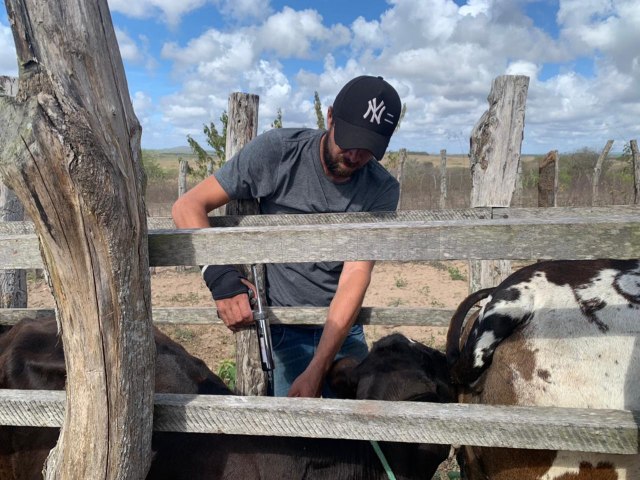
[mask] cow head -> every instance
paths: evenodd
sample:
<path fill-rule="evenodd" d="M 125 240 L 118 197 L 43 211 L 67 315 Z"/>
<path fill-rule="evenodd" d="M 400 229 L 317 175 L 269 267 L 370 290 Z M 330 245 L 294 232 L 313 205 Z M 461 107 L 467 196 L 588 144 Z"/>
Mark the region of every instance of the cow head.
<path fill-rule="evenodd" d="M 411 340 L 400 334 L 392 334 L 376 342 L 368 355 L 361 363 L 349 357 L 336 361 L 329 375 L 329 383 L 338 397 L 342 398 L 396 401 L 423 401 L 444 403 L 454 401 L 454 393 L 448 381 L 449 377 L 445 355 L 437 350 Z"/>

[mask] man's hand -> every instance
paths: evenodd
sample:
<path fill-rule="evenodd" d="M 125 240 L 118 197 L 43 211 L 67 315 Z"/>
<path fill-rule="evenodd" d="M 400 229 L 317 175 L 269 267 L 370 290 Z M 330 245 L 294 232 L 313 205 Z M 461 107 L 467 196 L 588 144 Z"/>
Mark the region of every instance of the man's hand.
<path fill-rule="evenodd" d="M 240 328 L 249 326 L 253 324 L 253 314 L 248 294 L 243 293 L 229 298 L 221 299 L 215 301 L 217 309 L 218 316 L 231 331 L 235 332 Z M 257 293 L 254 285 L 242 278 L 241 282 L 253 291 L 254 298 Z"/>
<path fill-rule="evenodd" d="M 322 390 L 323 377 L 322 372 L 315 369 L 310 365 L 293 383 L 290 388 L 288 393 L 288 397 L 320 397 Z"/>

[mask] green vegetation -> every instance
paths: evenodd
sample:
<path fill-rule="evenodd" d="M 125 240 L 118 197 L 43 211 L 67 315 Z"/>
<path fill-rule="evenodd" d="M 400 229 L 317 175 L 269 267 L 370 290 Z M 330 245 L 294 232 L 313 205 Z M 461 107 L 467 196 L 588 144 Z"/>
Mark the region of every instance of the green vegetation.
<path fill-rule="evenodd" d="M 142 163 L 148 182 L 151 181 L 166 180 L 169 176 L 168 172 L 162 168 L 157 160 L 149 150 L 142 150 Z"/>
<path fill-rule="evenodd" d="M 397 275 L 399 276 L 395 276 L 395 286 L 398 288 L 405 288 L 408 284 L 407 280 L 401 275 Z"/>
<path fill-rule="evenodd" d="M 321 102 L 317 90 L 314 93 L 314 109 L 316 114 L 317 128 L 322 130 L 326 130 L 325 121 L 323 114 Z"/>
<path fill-rule="evenodd" d="M 466 278 L 460 271 L 457 267 L 448 267 L 447 270 L 451 279 L 451 280 L 458 281 L 458 280 L 462 281 L 466 280 Z"/>
<path fill-rule="evenodd" d="M 405 302 L 403 299 L 397 298 L 395 298 L 389 302 L 388 305 L 390 307 L 398 307 L 406 303 Z"/>
<path fill-rule="evenodd" d="M 228 359 L 222 360 L 218 369 L 216 373 L 231 390 L 235 390 L 236 384 L 236 365 L 234 360 Z"/>
<path fill-rule="evenodd" d="M 189 173 L 198 180 L 201 180 L 222 166 L 226 160 L 226 140 L 228 121 L 227 111 L 223 111 L 220 117 L 220 121 L 222 125 L 222 132 L 218 133 L 216 126 L 212 121 L 209 125 L 203 125 L 203 131 L 206 137 L 208 145 L 212 148 L 215 153 L 215 157 L 211 156 L 198 142 L 189 135 L 187 137 L 188 143 L 196 157 L 196 164 L 195 168 L 189 168 Z"/>
<path fill-rule="evenodd" d="M 276 117 L 272 123 L 271 126 L 273 128 L 283 128 L 282 117 L 282 110 L 278 107 Z"/>

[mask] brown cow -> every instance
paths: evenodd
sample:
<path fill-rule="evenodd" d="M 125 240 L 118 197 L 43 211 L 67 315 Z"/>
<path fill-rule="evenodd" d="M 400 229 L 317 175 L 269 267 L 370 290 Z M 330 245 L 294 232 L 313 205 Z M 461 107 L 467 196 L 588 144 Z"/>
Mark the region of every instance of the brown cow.
<path fill-rule="evenodd" d="M 386 479 L 387 475 L 369 442 L 364 441 L 175 433 L 154 432 L 152 447 L 155 453 L 147 479 L 312 479 L 316 478 L 347 479 Z M 368 357 L 359 365 L 348 358 L 337 364 L 333 381 L 335 390 L 348 397 L 442 402 L 454 400 L 452 392 L 446 383 L 432 382 L 422 370 L 428 368 L 446 377 L 446 360 L 443 354 L 414 343 L 401 336 L 394 336 L 376 343 Z M 21 322 L 0 337 L 0 388 L 39 389 L 60 389 L 64 387 L 65 374 L 63 352 L 53 319 Z M 155 329 L 157 353 L 156 392 L 224 394 L 231 393 L 201 361 L 188 354 L 183 348 Z M 0 479 L 42 479 L 41 472 L 48 451 L 55 445 L 58 429 L 0 427 Z M 397 479 L 431 479 L 439 464 L 448 456 L 449 446 L 382 442 L 380 445 Z M 408 382 L 399 371 L 415 371 Z"/>
<path fill-rule="evenodd" d="M 463 388 L 459 402 L 500 405 L 548 406 L 640 410 L 640 260 L 594 260 L 589 261 L 555 261 L 538 263 L 517 271 L 495 288 L 475 293 L 462 303 L 452 320 L 449 331 L 447 354 L 453 380 Z M 466 447 L 463 452 L 463 469 L 468 479 L 517 480 L 587 480 L 640 479 L 640 455 L 613 455 L 569 452 Z M 464 334 L 460 334 L 465 316 L 474 303 L 488 296 L 488 302 L 467 323 Z"/>

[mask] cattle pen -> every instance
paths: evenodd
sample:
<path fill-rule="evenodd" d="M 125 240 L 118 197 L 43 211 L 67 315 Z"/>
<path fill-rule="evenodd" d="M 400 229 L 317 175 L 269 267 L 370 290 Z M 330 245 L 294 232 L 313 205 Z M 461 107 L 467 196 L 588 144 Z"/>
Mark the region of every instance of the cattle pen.
<path fill-rule="evenodd" d="M 524 208 L 479 208 L 462 210 L 420 211 L 374 214 L 341 214 L 211 217 L 211 229 L 173 231 L 170 219 L 150 219 L 149 250 L 151 266 L 345 260 L 363 259 L 383 261 L 524 259 L 640 258 L 640 209 L 636 206 L 609 207 L 528 209 Z M 156 396 L 154 430 L 163 431 L 317 437 L 453 444 L 628 454 L 638 454 L 638 412 L 536 407 L 504 407 L 477 405 L 252 397 L 221 397 L 165 394 Z M 0 390 L 0 424 L 20 426 L 61 426 L 64 415 L 64 392 L 60 392 Z M 7 222 L 0 226 L 0 256 L 4 268 L 42 268 L 38 243 L 29 222 Z M 363 308 L 358 321 L 364 324 L 446 326 L 453 312 L 441 309 L 392 307 L 388 308 Z M 153 310 L 154 322 L 206 323 L 216 316 L 213 308 L 163 308 Z M 322 324 L 326 311 L 321 308 L 272 308 L 268 312 L 271 323 Z M 50 311 L 26 309 L 5 309 L 0 315 L 2 324 L 15 323 L 19 318 L 49 315 Z"/>

